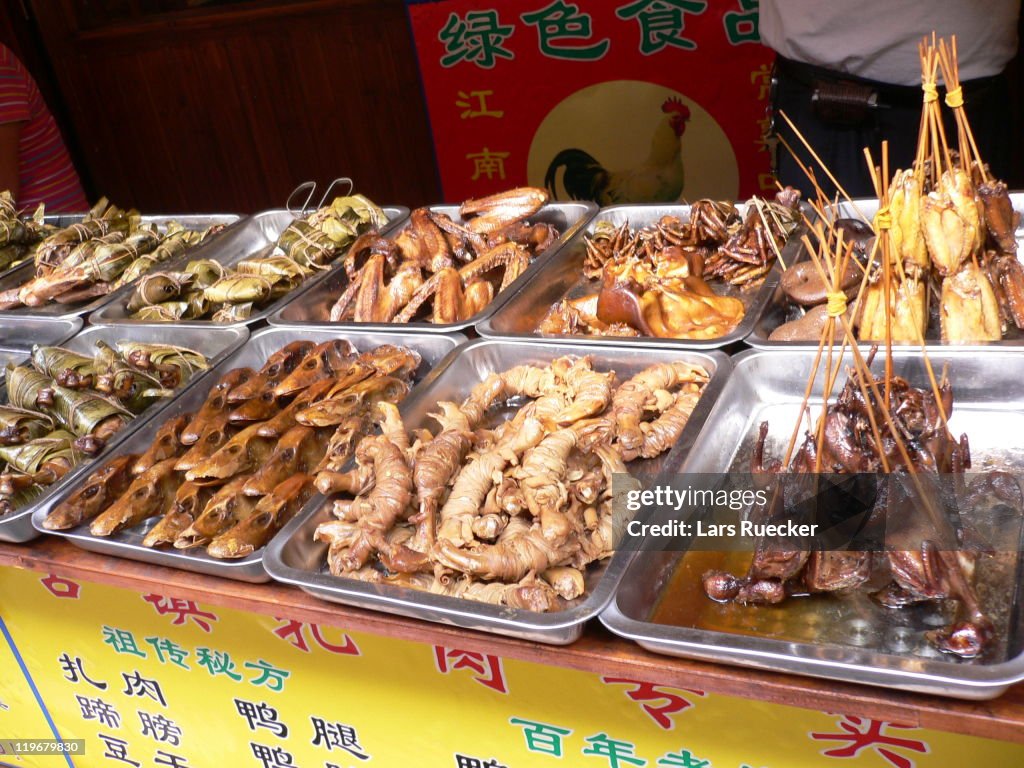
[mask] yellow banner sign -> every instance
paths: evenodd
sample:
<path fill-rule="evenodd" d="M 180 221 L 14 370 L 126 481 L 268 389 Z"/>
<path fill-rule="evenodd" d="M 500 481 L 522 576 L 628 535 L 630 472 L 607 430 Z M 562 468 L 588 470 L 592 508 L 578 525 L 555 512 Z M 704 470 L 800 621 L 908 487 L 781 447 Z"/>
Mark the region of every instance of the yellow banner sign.
<path fill-rule="evenodd" d="M 866 766 L 898 768 L 968 764 L 991 766 L 1024 765 L 1024 747 L 861 718 L 715 695 L 698 690 L 539 665 L 447 647 L 426 645 L 301 622 L 285 615 L 275 618 L 202 605 L 176 595 L 149 594 L 0 567 L 0 613 L 7 642 L 0 644 L 0 740 L 84 740 L 84 755 L 0 754 L 0 766 L 108 766 L 301 768 L 349 768 L 372 765 L 441 768 L 635 768 L 793 768 L 797 766 Z"/>

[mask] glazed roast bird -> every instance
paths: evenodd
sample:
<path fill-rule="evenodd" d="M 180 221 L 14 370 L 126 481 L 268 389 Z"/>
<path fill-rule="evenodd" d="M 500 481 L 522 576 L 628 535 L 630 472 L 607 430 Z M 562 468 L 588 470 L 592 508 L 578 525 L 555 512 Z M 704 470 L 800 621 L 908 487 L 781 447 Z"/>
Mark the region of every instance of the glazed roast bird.
<path fill-rule="evenodd" d="M 564 169 L 562 185 L 569 198 L 577 200 L 592 200 L 601 205 L 643 202 L 668 202 L 678 200 L 684 188 L 684 169 L 681 152 L 681 141 L 691 115 L 687 106 L 679 99 L 672 97 L 663 102 L 661 109 L 664 114 L 652 136 L 647 159 L 638 167 L 622 170 L 608 170 L 600 161 L 581 149 L 573 148 L 563 150 L 556 155 L 549 166 L 545 176 L 545 185 L 557 199 L 556 183 L 559 169 Z"/>

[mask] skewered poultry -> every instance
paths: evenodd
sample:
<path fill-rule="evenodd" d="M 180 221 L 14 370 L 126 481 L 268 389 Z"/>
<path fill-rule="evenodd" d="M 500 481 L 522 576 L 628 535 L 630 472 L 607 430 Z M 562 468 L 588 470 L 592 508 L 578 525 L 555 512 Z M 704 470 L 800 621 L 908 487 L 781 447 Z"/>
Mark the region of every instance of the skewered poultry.
<path fill-rule="evenodd" d="M 25 306 L 38 307 L 53 301 L 64 304 L 76 304 L 106 294 L 137 279 L 157 264 L 178 256 L 222 229 L 223 225 L 214 225 L 203 231 L 192 231 L 171 220 L 162 231 L 157 226 L 143 224 L 137 211 L 127 211 L 109 205 L 104 198 L 81 221 L 47 235 L 36 247 L 34 253 L 35 272 L 31 278 L 19 286 L 0 292 L 0 309 L 10 310 Z"/>
<path fill-rule="evenodd" d="M 549 201 L 545 190 L 525 187 L 464 202 L 458 210 L 463 223 L 424 207 L 414 210 L 406 227 L 394 238 L 383 238 L 373 231 L 358 239 L 343 262 L 348 283 L 329 311 L 331 322 L 405 323 L 414 321 L 453 323 L 466 320 L 482 310 L 524 272 L 533 260 L 553 244 L 560 234 L 552 225 L 541 222 L 531 224 L 527 221 Z"/>
<path fill-rule="evenodd" d="M 859 550 L 832 550 L 808 539 L 766 537 L 757 541 L 749 570 L 741 578 L 719 570 L 703 574 L 705 592 L 713 599 L 751 605 L 776 604 L 794 595 L 871 588 L 876 601 L 893 609 L 918 602 L 950 599 L 958 601 L 959 612 L 950 624 L 925 634 L 939 650 L 968 658 L 979 656 L 992 641 L 992 624 L 980 607 L 971 578 L 978 553 L 962 547 L 964 525 L 956 503 L 935 489 L 934 480 L 913 482 L 915 477 L 961 476 L 971 463 L 966 434 L 955 441 L 942 417 L 953 415 L 953 391 L 947 379 L 940 382 L 938 399 L 932 391 L 915 388 L 897 376 L 891 382 L 888 408 L 881 393 L 886 386 L 882 378 L 861 379 L 862 373 L 853 370 L 838 399 L 825 410 L 822 442 L 809 433 L 788 466 L 764 459 L 768 424 L 762 423 L 750 466 L 755 476 L 780 475 L 765 506 L 753 509 L 750 520 L 769 523 L 803 519 L 810 507 L 797 501 L 821 490 L 811 476 L 814 472 L 849 473 L 858 484 L 859 495 L 868 500 L 870 515 Z M 880 442 L 864 426 L 870 418 L 880 427 Z M 1024 502 L 1017 488 L 1016 508 L 1024 510 Z M 961 496 L 978 494 L 974 482 Z M 851 518 L 861 512 L 860 508 L 847 510 Z"/>
<path fill-rule="evenodd" d="M 896 170 L 891 180 L 889 206 L 881 206 L 866 234 L 856 230 L 869 228 L 865 222 L 844 222 L 848 241 L 853 236 L 872 243 L 876 232 L 886 231 L 892 245 L 886 266 L 876 248 L 860 249 L 858 277 L 864 275 L 866 290 L 851 317 L 863 341 L 883 341 L 887 333 L 897 342 L 916 342 L 937 337 L 949 343 L 973 343 L 999 341 L 1012 329 L 1024 330 L 1024 268 L 1019 261 L 1015 234 L 1021 215 L 1013 210 L 1006 184 L 993 178 L 977 150 L 963 106 L 955 49 L 941 40 L 938 46 L 925 42 L 921 51 L 924 100 L 917 155 L 911 168 Z M 824 300 L 810 302 L 786 289 L 787 274 L 781 282 L 789 305 L 788 320 L 769 336 L 773 340 L 814 341 L 821 326 Z M 943 130 L 940 102 L 930 96 L 936 89 L 940 67 L 957 127 L 957 148 L 950 148 Z M 883 280 L 882 273 L 888 268 L 894 273 L 890 281 Z M 885 283 L 889 285 L 888 302 L 882 294 Z"/>
<path fill-rule="evenodd" d="M 820 331 L 816 354 L 784 460 L 765 460 L 769 423 L 763 422 L 750 460 L 754 479 L 769 488 L 762 503 L 754 505 L 746 520 L 760 524 L 827 522 L 826 527 L 854 523 L 862 532 L 837 544 L 820 534 L 807 536 L 758 535 L 747 574 L 740 576 L 721 570 L 706 571 L 701 580 L 708 598 L 754 606 L 778 604 L 795 595 L 864 590 L 888 610 L 923 602 L 948 600 L 956 603 L 957 615 L 937 629 L 925 630 L 924 637 L 939 651 L 967 659 L 979 657 L 994 645 L 995 625 L 981 603 L 974 581 L 979 552 L 968 544 L 968 518 L 994 481 L 991 475 L 968 484 L 963 476 L 972 463 L 966 434 L 955 440 L 947 424 L 954 410 L 953 391 L 946 372 L 937 381 L 926 351 L 921 352 L 930 387 L 919 389 L 894 373 L 892 316 L 882 310 L 886 341 L 884 375 L 878 376 L 870 370 L 876 347 L 863 359 L 847 311 L 844 281 L 854 250 L 835 224 L 817 226 L 817 244 L 806 241 L 809 256 L 828 298 L 826 321 Z M 893 184 L 875 168 L 867 150 L 883 215 L 873 253 L 880 261 L 878 294 L 887 299 L 902 285 L 913 283 L 924 267 L 918 246 L 906 250 L 908 232 L 899 210 L 892 214 L 892 197 L 906 196 L 905 176 Z M 955 280 L 977 266 L 953 239 L 945 256 L 934 265 Z M 1024 510 L 1024 497 L 1015 479 L 1008 475 L 998 480 L 1002 502 L 1010 500 L 1018 515 Z M 834 401 L 831 396 L 844 352 L 834 355 L 838 339 L 849 349 L 853 364 L 845 384 Z M 807 406 L 817 381 L 822 386 L 820 415 L 812 421 Z M 834 473 L 847 488 L 846 494 L 832 494 L 822 473 Z M 969 224 L 957 218 L 955 229 L 966 240 L 976 237 Z M 793 453 L 805 414 L 810 426 L 800 447 Z M 865 274 L 857 300 L 872 289 Z M 887 168 L 887 145 L 883 145 L 882 168 Z M 897 237 L 892 237 L 892 221 L 899 222 Z"/>
<path fill-rule="evenodd" d="M 378 207 L 362 195 L 339 196 L 329 204 L 302 218 L 295 219 L 282 231 L 274 244 L 227 267 L 213 260 L 198 260 L 188 263 L 182 271 L 153 273 L 143 278 L 128 301 L 126 309 L 136 319 L 160 322 L 207 319 L 217 322 L 235 322 L 247 319 L 254 310 L 267 305 L 291 292 L 311 276 L 327 268 L 365 232 L 376 232 L 388 222 L 387 215 Z"/>
<path fill-rule="evenodd" d="M 59 347 L 33 347 L 29 364 L 9 365 L 6 374 L 7 403 L 0 407 L 0 459 L 4 463 L 0 475 L 0 514 L 6 514 L 57 481 L 81 461 L 100 452 L 112 435 L 156 400 L 169 397 L 197 371 L 207 368 L 206 358 L 190 349 L 120 340 L 113 348 L 99 341 L 94 358 Z"/>
<path fill-rule="evenodd" d="M 318 525 L 314 538 L 327 544 L 327 563 L 334 576 L 409 586 L 434 592 L 538 611 L 554 610 L 584 593 L 586 565 L 613 554 L 611 476 L 628 473 L 625 460 L 655 457 L 676 443 L 709 377 L 702 367 L 681 362 L 652 365 L 617 387 L 615 372 L 594 369 L 592 358 L 561 357 L 545 366 L 522 365 L 488 376 L 460 403 L 440 402 L 433 417 L 440 430 L 408 432 L 396 408 L 378 405 L 381 433 L 360 439 L 355 451 L 355 467 L 341 473 L 336 465 L 318 472 L 315 483 L 320 492 L 342 494 L 333 504 L 334 519 Z M 515 404 L 509 420 L 495 424 L 490 412 Z"/>
<path fill-rule="evenodd" d="M 617 228 L 608 221 L 598 221 L 594 233 L 586 238 L 585 277 L 600 281 L 599 289 L 576 298 L 564 299 L 551 309 L 538 327 L 542 334 L 585 334 L 693 339 L 715 339 L 728 333 L 741 322 L 746 310 L 741 299 L 716 293 L 707 281 L 718 279 L 734 286 L 757 286 L 774 265 L 778 252 L 798 223 L 799 193 L 787 188 L 773 202 L 751 199 L 744 219 L 731 204 L 704 199 L 693 204 L 689 223 L 672 216 L 663 216 L 657 223 L 633 232 L 627 221 Z"/>
<path fill-rule="evenodd" d="M 238 368 L 226 372 L 211 388 L 199 409 L 166 420 L 157 430 L 145 454 L 114 459 L 91 475 L 81 488 L 52 510 L 42 525 L 51 530 L 61 530 L 88 523 L 93 536 L 110 536 L 139 524 L 155 522 L 142 541 L 148 547 L 172 545 L 182 551 L 203 547 L 212 558 L 241 558 L 261 547 L 290 519 L 314 491 L 313 476 L 320 466 L 340 467 L 349 460 L 357 439 L 373 430 L 374 405 L 397 402 L 405 395 L 421 363 L 420 355 L 406 348 L 386 344 L 359 354 L 346 340 L 337 339 L 319 343 L 297 340 L 272 353 L 260 369 Z M 309 425 L 303 415 L 314 407 L 334 417 Z"/>

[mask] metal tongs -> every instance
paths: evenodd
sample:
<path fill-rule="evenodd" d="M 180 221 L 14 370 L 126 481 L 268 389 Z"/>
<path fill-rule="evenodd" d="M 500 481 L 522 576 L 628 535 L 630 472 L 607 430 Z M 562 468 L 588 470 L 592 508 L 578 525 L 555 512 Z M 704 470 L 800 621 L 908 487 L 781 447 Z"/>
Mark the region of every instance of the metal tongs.
<path fill-rule="evenodd" d="M 342 195 L 350 195 L 354 189 L 354 181 L 348 177 L 336 177 L 328 186 L 316 206 L 311 209 L 310 204 L 318 185 L 313 179 L 300 183 L 291 193 L 286 200 L 285 209 L 295 218 L 305 217 L 313 210 L 317 210 L 323 207 L 337 186 L 347 184 L 348 188 Z M 301 208 L 293 208 L 294 200 L 308 189 L 308 192 Z"/>

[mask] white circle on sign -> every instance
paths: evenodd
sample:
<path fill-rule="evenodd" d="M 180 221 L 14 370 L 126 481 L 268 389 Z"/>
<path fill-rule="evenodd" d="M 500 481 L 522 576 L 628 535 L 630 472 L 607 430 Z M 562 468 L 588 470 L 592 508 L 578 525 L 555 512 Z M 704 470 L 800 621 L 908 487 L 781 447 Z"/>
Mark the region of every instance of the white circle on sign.
<path fill-rule="evenodd" d="M 553 180 L 558 199 L 567 200 L 566 184 L 581 197 L 593 189 L 602 204 L 692 201 L 702 198 L 736 200 L 739 192 L 739 172 L 736 157 L 725 131 L 704 108 L 676 90 L 645 81 L 617 80 L 590 85 L 566 97 L 546 115 L 535 133 L 529 152 L 527 171 L 529 184 L 544 187 L 546 178 Z"/>

